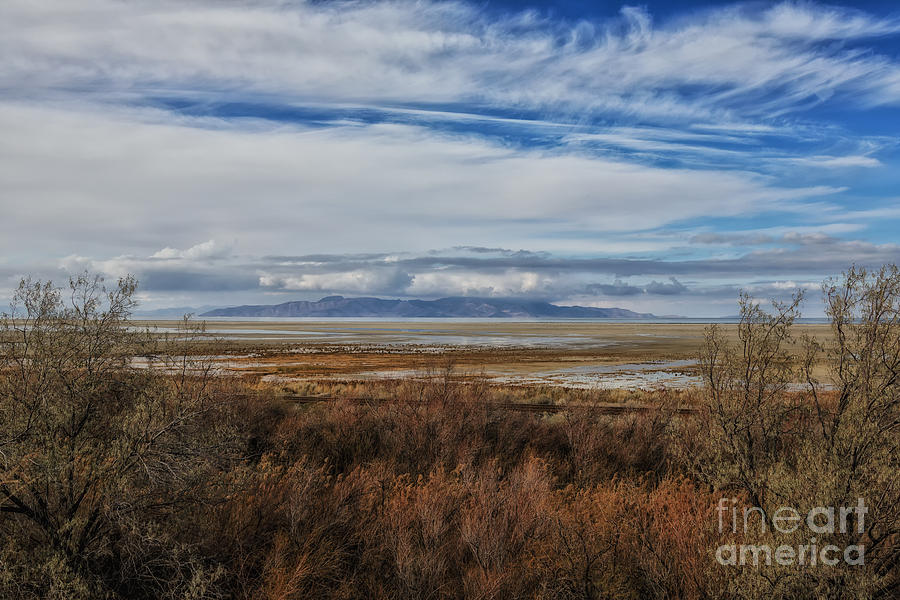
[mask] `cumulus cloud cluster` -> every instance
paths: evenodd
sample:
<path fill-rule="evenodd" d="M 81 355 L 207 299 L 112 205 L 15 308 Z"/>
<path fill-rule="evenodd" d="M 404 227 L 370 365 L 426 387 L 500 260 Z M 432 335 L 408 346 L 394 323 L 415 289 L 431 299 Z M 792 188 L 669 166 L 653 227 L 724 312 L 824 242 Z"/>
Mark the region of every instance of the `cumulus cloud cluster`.
<path fill-rule="evenodd" d="M 816 290 L 827 276 L 843 269 L 848 258 L 862 266 L 900 261 L 900 245 L 843 241 L 829 236 L 796 233 L 780 236 L 787 246 L 753 250 L 736 257 L 680 260 L 579 258 L 496 248 L 458 248 L 421 253 L 325 254 L 294 256 L 252 256 L 211 250 L 220 247 L 213 239 L 183 250 L 170 248 L 147 256 L 121 256 L 100 261 L 72 255 L 60 261 L 59 266 L 69 272 L 88 270 L 116 277 L 136 273 L 149 300 L 162 297 L 171 303 L 219 304 L 223 295 L 238 303 L 263 301 L 272 303 L 293 299 L 315 299 L 335 293 L 352 296 L 365 295 L 405 298 L 435 298 L 451 296 L 514 297 L 599 306 L 626 305 L 661 314 L 677 313 L 692 316 L 727 315 L 741 289 L 762 298 L 785 298 L 799 289 Z M 158 299 L 149 308 L 160 306 Z"/>

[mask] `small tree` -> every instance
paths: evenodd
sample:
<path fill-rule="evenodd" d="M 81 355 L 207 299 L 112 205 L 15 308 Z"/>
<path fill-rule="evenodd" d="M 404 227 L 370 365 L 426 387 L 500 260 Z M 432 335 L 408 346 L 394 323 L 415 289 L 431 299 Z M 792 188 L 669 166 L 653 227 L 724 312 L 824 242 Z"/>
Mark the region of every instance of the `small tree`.
<path fill-rule="evenodd" d="M 807 459 L 799 479 L 817 491 L 815 500 L 827 506 L 853 506 L 862 497 L 868 510 L 863 522 L 864 530 L 860 532 L 855 520 L 851 522 L 842 541 L 849 544 L 865 544 L 867 567 L 874 581 L 887 593 L 900 593 L 900 445 L 900 272 L 896 266 L 888 265 L 875 272 L 853 267 L 839 280 L 829 280 L 823 287 L 827 314 L 831 321 L 832 336 L 828 343 L 808 342 L 803 372 L 814 407 L 814 427 L 804 449 Z M 828 374 L 818 377 L 814 355 L 820 356 Z"/>
<path fill-rule="evenodd" d="M 707 436 L 694 449 L 688 460 L 695 474 L 721 492 L 739 492 L 750 505 L 762 509 L 763 528 L 750 533 L 756 543 L 806 545 L 813 533 L 804 527 L 787 536 L 772 531 L 772 510 L 783 505 L 804 512 L 816 507 L 832 508 L 838 516 L 842 508 L 856 507 L 861 498 L 867 513 L 850 512 L 844 526 L 816 536 L 820 548 L 830 543 L 842 549 L 855 544 L 865 546 L 865 565 L 821 568 L 774 567 L 741 571 L 743 589 L 784 597 L 895 597 L 900 590 L 900 415 L 900 270 L 888 265 L 874 274 L 855 267 L 823 286 L 826 312 L 831 322 L 831 336 L 825 341 L 806 336 L 796 341 L 791 333 L 801 296 L 786 304 L 776 303 L 770 315 L 745 296 L 741 296 L 741 320 L 737 329 L 738 344 L 730 343 L 720 326 L 708 329 L 700 361 L 705 379 Z"/>
<path fill-rule="evenodd" d="M 37 595 L 53 592 L 74 597 L 81 588 L 73 583 L 127 585 L 115 579 L 126 567 L 132 550 L 125 541 L 164 508 L 195 502 L 212 493 L 201 475 L 213 466 L 223 440 L 204 425 L 204 418 L 221 403 L 206 377 L 196 377 L 189 362 L 180 362 L 179 377 L 163 375 L 157 370 L 136 367 L 133 356 L 157 350 L 153 336 L 129 325 L 136 282 L 128 276 L 107 291 L 101 278 L 84 275 L 71 279 L 65 295 L 49 283 L 22 281 L 0 326 L 0 531 L 30 553 L 30 561 L 50 579 L 35 584 Z"/>
<path fill-rule="evenodd" d="M 706 330 L 705 341 L 700 358 L 702 373 L 706 384 L 710 442 L 707 454 L 698 456 L 697 470 L 708 482 L 721 489 L 742 490 L 756 506 L 767 509 L 770 500 L 771 480 L 779 466 L 782 449 L 789 445 L 796 432 L 791 429 L 791 418 L 798 408 L 797 403 L 785 397 L 784 393 L 796 376 L 796 359 L 789 349 L 792 341 L 791 327 L 797 317 L 802 295 L 798 293 L 790 303 L 773 303 L 774 313 L 768 314 L 745 293 L 740 298 L 741 318 L 737 328 L 738 345 L 731 344 L 720 326 L 715 324 Z"/>

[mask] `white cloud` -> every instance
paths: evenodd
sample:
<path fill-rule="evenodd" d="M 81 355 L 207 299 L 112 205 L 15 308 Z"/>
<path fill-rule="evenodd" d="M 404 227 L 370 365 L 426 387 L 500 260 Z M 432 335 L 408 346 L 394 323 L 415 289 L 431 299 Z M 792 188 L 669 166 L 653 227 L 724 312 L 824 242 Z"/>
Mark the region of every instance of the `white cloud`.
<path fill-rule="evenodd" d="M 762 33 L 768 32 L 772 35 L 811 40 L 847 40 L 857 38 L 865 38 L 893 34 L 900 30 L 900 21 L 895 18 L 880 20 L 863 13 L 840 7 L 833 7 L 803 3 L 785 2 L 772 7 L 766 11 L 760 27 Z"/>
<path fill-rule="evenodd" d="M 0 23 L 0 86 L 25 95 L 83 89 L 100 84 L 104 94 L 134 95 L 239 93 L 245 96 L 282 97 L 297 101 L 408 103 L 486 102 L 506 106 L 553 107 L 571 111 L 611 111 L 668 119 L 758 115 L 788 110 L 843 91 L 870 103 L 897 103 L 897 65 L 885 56 L 818 43 L 824 40 L 848 40 L 894 34 L 900 30 L 897 20 L 878 19 L 850 9 L 786 3 L 761 12 L 744 6 L 710 10 L 694 19 L 655 26 L 650 15 L 638 8 L 624 8 L 618 21 L 569 25 L 523 13 L 501 18 L 489 16 L 473 4 L 434 2 L 329 3 L 262 1 L 243 6 L 215 1 L 134 3 L 96 0 L 82 2 L 7 0 Z M 685 87 L 708 86 L 707 93 L 685 95 Z"/>
<path fill-rule="evenodd" d="M 345 252 L 396 251 L 398 245 L 413 251 L 460 244 L 530 247 L 537 238 L 546 250 L 554 250 L 554 232 L 621 232 L 662 226 L 683 219 L 777 211 L 801 211 L 809 200 L 838 191 L 830 187 L 781 188 L 764 178 L 747 172 L 664 168 L 580 155 L 541 151 L 518 151 L 475 137 L 445 135 L 414 126 L 396 125 L 348 126 L 316 129 L 288 126 L 246 129 L 197 123 L 164 124 L 153 122 L 156 112 L 83 110 L 78 112 L 0 103 L 0 185 L 7 197 L 18 199 L 0 225 L 0 252 L 40 242 L 45 250 L 59 255 L 107 253 L 110 246 L 125 254 L 188 259 L 215 258 L 229 249 L 210 241 L 184 251 L 171 249 L 189 247 L 199 238 L 236 240 L 257 254 L 314 253 L 336 249 Z"/>
<path fill-rule="evenodd" d="M 293 276 L 280 276 L 268 274 L 264 274 L 259 277 L 259 286 L 287 291 L 297 291 L 316 292 L 320 291 L 363 294 L 384 293 L 394 295 L 404 293 L 412 278 L 401 270 L 387 269 L 373 269 L 326 273 L 303 273 Z"/>
<path fill-rule="evenodd" d="M 508 270 L 503 272 L 480 273 L 475 271 L 461 272 L 447 272 L 435 271 L 416 274 L 406 292 L 412 296 L 432 297 L 437 296 L 480 296 L 484 297 L 535 296 L 559 293 L 552 288 L 557 281 L 557 277 L 530 271 Z"/>
<path fill-rule="evenodd" d="M 152 254 L 150 258 L 170 260 L 178 259 L 193 260 L 210 260 L 226 258 L 230 256 L 234 247 L 229 244 L 223 244 L 214 240 L 209 240 L 191 247 L 186 250 L 179 250 L 174 248 L 166 247 Z"/>
<path fill-rule="evenodd" d="M 869 156 L 854 155 L 848 156 L 814 156 L 790 159 L 793 163 L 808 166 L 819 167 L 826 168 L 873 168 L 883 166 L 883 163 L 877 159 Z"/>

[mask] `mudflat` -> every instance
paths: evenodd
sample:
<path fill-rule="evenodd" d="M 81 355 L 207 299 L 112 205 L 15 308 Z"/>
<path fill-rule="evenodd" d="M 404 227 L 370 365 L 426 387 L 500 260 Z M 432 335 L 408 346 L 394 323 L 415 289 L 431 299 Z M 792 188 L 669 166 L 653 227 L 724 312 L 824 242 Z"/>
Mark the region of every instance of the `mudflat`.
<path fill-rule="evenodd" d="M 340 320 L 315 321 L 299 320 L 261 321 L 208 321 L 203 352 L 214 358 L 220 368 L 234 373 L 284 381 L 335 379 L 360 380 L 403 377 L 452 367 L 457 373 L 483 376 L 506 385 L 549 385 L 580 388 L 688 387 L 700 383 L 696 363 L 708 323 L 653 323 L 643 322 L 456 320 L 412 321 Z M 826 342 L 831 332 L 827 325 L 796 324 L 796 336 L 810 335 Z M 175 331 L 177 321 L 148 321 L 139 323 L 162 332 Z M 731 322 L 717 325 L 737 342 L 737 326 Z"/>

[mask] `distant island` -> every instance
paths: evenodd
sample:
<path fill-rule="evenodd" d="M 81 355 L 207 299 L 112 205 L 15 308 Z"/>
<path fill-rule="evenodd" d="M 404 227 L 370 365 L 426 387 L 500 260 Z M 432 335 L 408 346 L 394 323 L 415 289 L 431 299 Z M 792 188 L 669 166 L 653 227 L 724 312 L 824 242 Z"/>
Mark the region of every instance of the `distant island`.
<path fill-rule="evenodd" d="M 434 300 L 394 300 L 369 297 L 347 298 L 340 296 L 329 296 L 317 301 L 294 301 L 273 305 L 248 305 L 211 310 L 199 316 L 206 317 L 324 317 L 467 318 L 599 318 L 636 319 L 655 318 L 654 314 L 637 312 L 620 308 L 602 308 L 575 306 L 562 306 L 540 301 L 467 297 L 451 297 Z"/>

